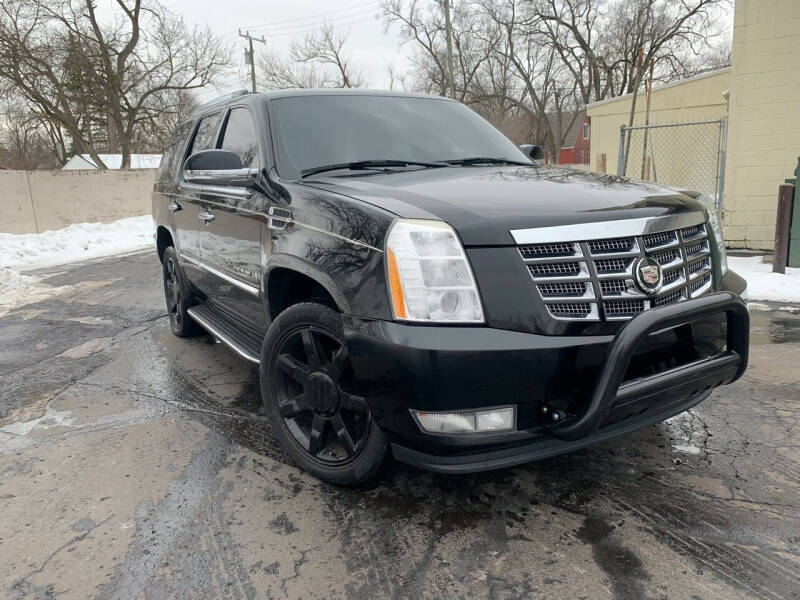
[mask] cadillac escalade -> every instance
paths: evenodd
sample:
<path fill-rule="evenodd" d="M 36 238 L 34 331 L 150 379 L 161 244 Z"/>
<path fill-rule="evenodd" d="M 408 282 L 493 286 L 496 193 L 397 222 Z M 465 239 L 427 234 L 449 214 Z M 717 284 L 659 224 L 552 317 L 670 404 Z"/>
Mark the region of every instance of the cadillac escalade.
<path fill-rule="evenodd" d="M 264 411 L 287 453 L 303 468 L 331 483 L 355 484 L 371 477 L 389 452 L 398 460 L 439 472 L 464 473 L 507 467 L 580 448 L 666 419 L 701 403 L 715 388 L 740 378 L 747 365 L 749 322 L 745 303 L 746 281 L 728 269 L 720 225 L 712 197 L 650 183 L 553 167 L 533 160 L 476 113 L 460 103 L 439 97 L 389 92 L 308 90 L 231 94 L 205 105 L 176 128 L 157 175 L 152 204 L 170 326 L 177 337 L 205 330 L 246 360 L 258 364 Z"/>

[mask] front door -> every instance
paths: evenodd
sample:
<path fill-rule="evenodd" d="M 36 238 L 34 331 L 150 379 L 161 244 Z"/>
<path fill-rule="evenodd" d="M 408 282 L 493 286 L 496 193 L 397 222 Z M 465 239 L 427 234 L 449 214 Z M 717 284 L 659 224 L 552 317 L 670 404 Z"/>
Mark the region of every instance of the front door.
<path fill-rule="evenodd" d="M 259 192 L 243 188 L 204 186 L 200 201 L 201 210 L 199 216 L 200 259 L 206 267 L 203 276 L 202 287 L 213 301 L 247 320 L 251 326 L 262 330 L 266 324 L 260 290 L 262 236 L 269 236 L 265 221 L 269 201 Z M 233 107 L 227 116 L 219 148 L 239 154 L 244 168 L 261 168 L 261 158 L 264 154 L 260 152 L 253 118 L 248 107 Z"/>
<path fill-rule="evenodd" d="M 179 178 L 179 183 L 176 194 L 170 199 L 169 208 L 173 214 L 174 231 L 177 237 L 177 250 L 180 255 L 182 268 L 185 275 L 194 286 L 202 291 L 201 282 L 204 274 L 198 265 L 200 258 L 200 245 L 199 234 L 201 207 L 201 186 L 185 183 L 180 173 Z M 193 153 L 203 150 L 214 148 L 222 112 L 218 111 L 201 118 L 196 127 L 192 139 L 181 162 Z"/>

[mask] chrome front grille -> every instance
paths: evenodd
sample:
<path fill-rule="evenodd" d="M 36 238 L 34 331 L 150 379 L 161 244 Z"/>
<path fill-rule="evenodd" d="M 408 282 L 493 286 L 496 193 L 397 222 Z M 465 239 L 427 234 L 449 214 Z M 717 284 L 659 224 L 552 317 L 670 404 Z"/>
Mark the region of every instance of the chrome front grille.
<path fill-rule="evenodd" d="M 676 248 L 657 252 L 650 255 L 663 267 L 661 268 L 678 264 L 681 262 L 680 250 Z"/>
<path fill-rule="evenodd" d="M 589 242 L 589 249 L 592 254 L 599 254 L 621 252 L 628 252 L 633 250 L 635 242 L 634 238 L 617 238 L 619 239 L 599 240 Z"/>
<path fill-rule="evenodd" d="M 547 244 L 537 244 L 521 246 L 519 248 L 523 258 L 548 257 L 559 257 L 580 255 L 580 249 L 575 243 L 551 243 Z"/>
<path fill-rule="evenodd" d="M 665 232 L 647 235 L 643 236 L 645 248 L 650 249 L 655 249 L 678 244 L 675 230 L 669 232 Z"/>
<path fill-rule="evenodd" d="M 707 229 L 705 223 L 693 224 L 684 222 L 686 227 L 633 235 L 580 240 L 554 241 L 554 234 L 544 243 L 522 244 L 518 246 L 522 258 L 551 317 L 561 320 L 580 321 L 620 320 L 629 319 L 646 310 L 671 304 L 700 296 L 710 291 L 712 286 L 712 260 Z M 647 293 L 635 282 L 637 265 L 642 258 L 650 258 L 660 265 L 663 277 L 662 288 L 656 293 Z M 603 224 L 597 224 L 597 230 L 603 232 Z"/>
<path fill-rule="evenodd" d="M 560 262 L 556 263 L 544 263 L 528 265 L 528 269 L 534 277 L 568 277 L 580 275 L 581 270 L 581 263 L 575 262 Z"/>
<path fill-rule="evenodd" d="M 595 310 L 592 305 L 588 303 L 562 303 L 558 304 L 548 304 L 548 309 L 552 315 L 558 318 L 579 319 L 589 318 Z"/>
<path fill-rule="evenodd" d="M 545 297 L 584 297 L 588 295 L 594 297 L 591 284 L 587 282 L 565 282 L 563 283 L 544 283 L 538 285 L 539 292 Z"/>
<path fill-rule="evenodd" d="M 597 260 L 594 261 L 595 268 L 598 274 L 615 273 L 626 273 L 630 270 L 635 259 L 633 257 L 629 258 L 620 258 Z"/>

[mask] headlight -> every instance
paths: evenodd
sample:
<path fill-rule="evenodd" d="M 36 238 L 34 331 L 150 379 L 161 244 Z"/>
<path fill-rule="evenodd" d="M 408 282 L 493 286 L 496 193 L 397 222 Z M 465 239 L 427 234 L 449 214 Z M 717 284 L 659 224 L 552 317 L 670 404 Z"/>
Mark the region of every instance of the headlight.
<path fill-rule="evenodd" d="M 710 196 L 703 194 L 695 199 L 702 204 L 706 210 L 708 217 L 708 222 L 712 230 L 714 240 L 716 244 L 718 258 L 722 276 L 728 271 L 728 267 L 725 247 L 722 229 L 721 217 L 717 212 L 714 199 Z"/>
<path fill-rule="evenodd" d="M 482 308 L 474 278 L 470 266 L 460 242 L 453 229 L 444 222 L 428 220 L 397 220 L 392 226 L 387 236 L 386 251 L 386 264 L 389 288 L 394 317 L 401 320 L 438 322 L 471 323 L 484 321 Z"/>

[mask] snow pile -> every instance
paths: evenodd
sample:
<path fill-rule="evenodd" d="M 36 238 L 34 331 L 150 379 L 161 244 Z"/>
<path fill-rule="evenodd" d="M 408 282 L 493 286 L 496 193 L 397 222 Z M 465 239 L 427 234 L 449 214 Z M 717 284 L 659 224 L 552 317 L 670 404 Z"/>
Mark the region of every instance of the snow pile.
<path fill-rule="evenodd" d="M 38 234 L 25 234 L 21 235 L 0 233 L 0 268 L 7 267 L 20 271 L 53 266 L 132 251 L 152 246 L 154 226 L 151 215 L 121 219 L 110 223 L 86 223 L 74 224 L 60 230 L 48 231 Z M 6 290 L 6 279 L 1 279 L 0 284 Z M 4 274 L 4 278 L 10 277 Z"/>
<path fill-rule="evenodd" d="M 776 302 L 793 302 L 800 303 L 800 268 L 786 268 L 786 274 L 772 273 L 772 264 L 763 262 L 762 256 L 742 257 L 728 256 L 729 268 L 748 281 L 748 295 L 750 300 L 760 300 Z"/>
<path fill-rule="evenodd" d="M 40 285 L 38 277 L 28 276 L 22 275 L 9 268 L 0 268 L 0 317 L 10 310 L 22 304 L 34 302 L 41 300 L 51 295 L 53 291 L 52 287 Z"/>

